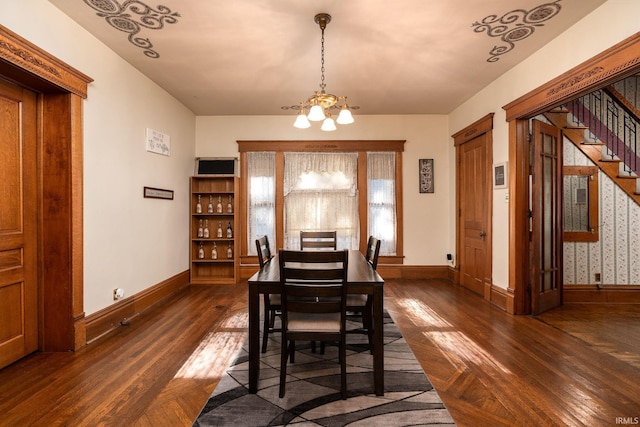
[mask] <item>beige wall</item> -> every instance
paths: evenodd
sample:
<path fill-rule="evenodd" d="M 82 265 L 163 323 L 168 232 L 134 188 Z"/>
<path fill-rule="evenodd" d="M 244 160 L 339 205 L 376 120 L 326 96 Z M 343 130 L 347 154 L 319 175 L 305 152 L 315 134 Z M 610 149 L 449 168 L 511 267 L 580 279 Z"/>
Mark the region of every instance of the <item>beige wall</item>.
<path fill-rule="evenodd" d="M 187 211 L 188 177 L 193 171 L 195 115 L 45 0 L 0 1 L 0 24 L 6 27 L 93 78 L 94 82 L 88 87 L 88 99 L 84 103 L 84 309 L 88 315 L 114 303 L 112 293 L 114 288 L 123 287 L 126 296 L 134 294 L 189 268 L 188 259 L 188 230 Z M 144 140 L 147 126 L 171 136 L 171 153 L 170 157 L 146 152 Z M 174 201 L 142 198 L 144 186 L 174 190 Z"/>
<path fill-rule="evenodd" d="M 446 265 L 446 253 L 454 253 L 455 245 L 448 232 L 453 218 L 449 209 L 451 197 L 456 197 L 450 191 L 449 157 L 451 145 L 447 115 L 355 116 L 356 122 L 347 126 L 340 126 L 335 132 L 322 132 L 317 124 L 309 129 L 297 129 L 292 126 L 295 116 L 294 112 L 288 116 L 239 117 L 235 116 L 198 117 L 196 123 L 196 152 L 198 156 L 238 156 L 236 140 L 314 140 L 341 139 L 362 140 L 366 139 L 381 140 L 387 139 L 406 140 L 403 157 L 404 237 L 405 265 Z M 431 194 L 420 194 L 418 190 L 418 162 L 419 158 L 434 158 L 435 172 L 435 192 Z"/>
<path fill-rule="evenodd" d="M 503 106 L 590 58 L 637 32 L 640 28 L 637 21 L 640 14 L 640 0 L 609 0 L 604 4 L 551 42 L 485 88 L 450 114 L 450 132 L 454 133 L 491 112 L 495 112 L 493 138 L 494 144 L 493 163 L 508 161 L 508 129 Z M 493 283 L 505 289 L 508 285 L 508 202 L 504 202 L 507 190 L 493 190 Z M 450 235 L 455 234 L 455 224 L 453 224 Z M 449 167 L 453 170 L 455 164 L 452 159 Z M 455 188 L 452 179 L 451 193 Z"/>
<path fill-rule="evenodd" d="M 636 32 L 640 13 L 640 0 L 610 0 L 566 32 L 494 82 L 447 116 L 416 115 L 406 116 L 356 116 L 356 123 L 329 135 L 318 130 L 297 130 L 292 127 L 293 116 L 249 117 L 196 117 L 186 108 L 68 18 L 46 0 L 0 1 L 0 23 L 96 80 L 89 87 L 89 97 L 85 104 L 85 190 L 84 268 L 85 310 L 88 315 L 112 304 L 112 288 L 123 287 L 127 296 L 139 292 L 188 268 L 188 234 L 187 207 L 188 177 L 193 173 L 193 156 L 237 156 L 237 139 L 407 139 L 404 161 L 404 184 L 405 265 L 445 265 L 447 253 L 453 253 L 455 246 L 455 158 L 451 135 L 490 112 L 494 112 L 494 162 L 506 161 L 508 156 L 507 127 L 502 106 Z M 508 204 L 504 201 L 505 189 L 493 192 L 493 282 L 502 288 L 508 286 Z M 144 130 L 149 127 L 171 135 L 171 157 L 145 152 Z M 435 194 L 418 194 L 417 162 L 419 158 L 435 158 Z M 174 201 L 165 201 L 141 198 L 143 185 L 174 190 Z"/>

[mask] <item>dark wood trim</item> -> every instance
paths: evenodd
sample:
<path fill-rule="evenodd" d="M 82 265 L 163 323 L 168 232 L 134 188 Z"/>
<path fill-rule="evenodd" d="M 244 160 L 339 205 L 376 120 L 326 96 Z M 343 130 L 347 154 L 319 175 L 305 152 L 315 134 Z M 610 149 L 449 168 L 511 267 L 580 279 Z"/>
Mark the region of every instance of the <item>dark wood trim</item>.
<path fill-rule="evenodd" d="M 396 215 L 396 255 L 389 258 L 392 263 L 403 261 L 403 217 L 402 154 L 406 140 L 348 140 L 326 141 L 280 141 L 276 140 L 252 141 L 237 140 L 240 157 L 241 170 L 247 170 L 247 152 L 275 152 L 275 164 L 276 183 L 284 183 L 284 152 L 354 152 L 358 154 L 357 163 L 358 171 L 366 171 L 367 159 L 367 151 L 382 151 L 395 152 Z M 358 172 L 358 176 L 360 224 L 360 251 L 364 252 L 367 239 L 366 233 L 368 221 L 366 173 Z M 281 184 L 276 184 L 275 204 L 276 208 L 275 228 L 276 238 L 274 252 L 284 247 L 284 190 Z M 241 193 L 239 197 L 242 202 L 239 208 L 245 231 L 248 217 L 247 209 L 248 187 L 243 173 L 241 177 Z M 241 268 L 247 263 L 257 264 L 256 257 L 248 256 L 248 243 L 244 240 L 240 246 Z"/>
<path fill-rule="evenodd" d="M 189 270 L 186 270 L 138 293 L 124 299 L 90 315 L 85 317 L 86 326 L 87 344 L 121 326 L 121 321 L 130 320 L 172 294 L 189 285 Z"/>
<path fill-rule="evenodd" d="M 514 314 L 529 314 L 531 310 L 531 301 L 527 289 L 529 285 L 529 229 L 528 208 L 529 191 L 528 176 L 529 172 L 528 157 L 528 119 L 536 115 L 552 109 L 571 99 L 608 85 L 640 71 L 640 32 L 639 32 L 579 65 L 545 84 L 504 106 L 509 127 L 509 169 L 510 179 L 509 195 L 510 199 L 509 212 L 509 292 L 513 294 L 512 306 L 508 305 L 507 311 Z"/>
<path fill-rule="evenodd" d="M 509 301 L 511 304 L 507 306 L 507 311 L 512 314 L 526 314 L 530 312 L 531 302 L 525 289 L 530 285 L 529 270 L 529 217 L 528 213 L 529 199 L 529 149 L 528 138 L 529 132 L 527 119 L 509 122 L 509 140 L 518 142 L 509 145 L 509 184 L 509 249 L 509 284 L 508 288 L 512 297 Z"/>
<path fill-rule="evenodd" d="M 509 304 L 509 299 L 511 298 L 511 294 L 505 289 L 492 285 L 490 289 L 490 294 L 489 301 L 495 306 L 507 312 L 507 307 Z"/>
<path fill-rule="evenodd" d="M 26 87 L 38 92 L 38 142 L 39 216 L 40 220 L 38 242 L 40 277 L 40 294 L 39 349 L 45 351 L 67 351 L 77 349 L 86 343 L 83 304 L 83 149 L 83 99 L 87 97 L 87 86 L 93 80 L 6 28 L 0 25 L 0 76 L 20 86 Z"/>
<path fill-rule="evenodd" d="M 555 78 L 534 90 L 511 102 L 503 107 L 506 111 L 506 120 L 511 121 L 515 119 L 535 116 L 565 102 L 570 99 L 586 94 L 597 88 L 603 87 L 622 79 L 637 72 L 640 67 L 640 31 L 632 36 Z"/>
<path fill-rule="evenodd" d="M 237 140 L 239 152 L 273 151 L 292 152 L 301 151 L 324 152 L 338 152 L 343 151 L 347 152 L 370 151 L 393 151 L 400 152 L 404 151 L 405 140 L 257 140 L 251 141 Z"/>
<path fill-rule="evenodd" d="M 452 137 L 454 140 L 454 146 L 458 146 L 475 138 L 483 134 L 490 132 L 493 128 L 493 118 L 495 113 L 489 113 L 475 122 L 467 126 L 461 130 L 453 134 Z"/>
<path fill-rule="evenodd" d="M 635 304 L 640 304 L 640 286 L 636 285 L 602 285 L 599 287 L 595 285 L 564 285 L 564 290 L 563 295 L 565 304 L 570 303 L 612 303 Z"/>
<path fill-rule="evenodd" d="M 40 92 L 46 92 L 60 88 L 86 99 L 87 95 L 87 86 L 93 79 L 76 70 L 0 24 L 0 60 L 11 65 L 4 64 L 0 69 L 0 73 L 7 76 L 13 81 L 20 84 L 25 84 Z M 18 70 L 29 72 L 29 78 L 25 79 Z"/>
<path fill-rule="evenodd" d="M 40 174 L 41 208 L 40 221 L 41 271 L 42 324 L 42 351 L 68 351 L 84 344 L 83 309 L 83 298 L 82 179 L 82 99 L 76 95 L 69 93 L 43 95 L 42 112 L 42 138 L 40 142 Z"/>

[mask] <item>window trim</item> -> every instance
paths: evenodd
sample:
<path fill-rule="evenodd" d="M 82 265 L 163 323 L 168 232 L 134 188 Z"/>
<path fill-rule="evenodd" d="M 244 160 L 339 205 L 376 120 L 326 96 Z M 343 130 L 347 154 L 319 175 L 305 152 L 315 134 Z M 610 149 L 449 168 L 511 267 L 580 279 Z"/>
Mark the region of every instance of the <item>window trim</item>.
<path fill-rule="evenodd" d="M 276 162 L 276 218 L 275 222 L 276 234 L 275 250 L 283 247 L 284 237 L 284 215 L 283 211 L 284 201 L 283 183 L 284 177 L 284 152 L 353 152 L 358 153 L 358 175 L 357 179 L 359 199 L 360 225 L 360 239 L 359 248 L 361 252 L 366 251 L 368 220 L 367 185 L 367 152 L 374 151 L 392 151 L 396 153 L 395 172 L 396 196 L 396 256 L 380 256 L 380 264 L 403 264 L 403 229 L 402 154 L 404 150 L 405 140 L 317 140 L 310 141 L 274 140 L 237 140 L 238 150 L 240 154 L 240 224 L 242 224 L 242 235 L 246 235 L 248 215 L 246 207 L 248 186 L 246 175 L 242 171 L 247 171 L 247 152 L 275 152 Z M 257 264 L 257 256 L 247 256 L 248 250 L 247 238 L 240 238 L 240 256 L 241 264 Z"/>

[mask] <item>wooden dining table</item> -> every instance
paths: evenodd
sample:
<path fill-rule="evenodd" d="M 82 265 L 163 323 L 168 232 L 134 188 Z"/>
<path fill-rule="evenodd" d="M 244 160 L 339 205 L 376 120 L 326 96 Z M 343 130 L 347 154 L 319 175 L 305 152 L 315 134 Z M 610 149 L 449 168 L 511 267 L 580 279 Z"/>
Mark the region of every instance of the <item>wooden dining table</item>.
<path fill-rule="evenodd" d="M 349 250 L 347 278 L 347 288 L 349 294 L 364 294 L 373 296 L 373 362 L 374 390 L 376 395 L 380 396 L 384 395 L 384 362 L 383 339 L 383 289 L 384 281 L 366 260 L 364 256 L 357 250 Z M 261 350 L 260 341 L 260 295 L 266 293 L 279 294 L 281 290 L 278 254 L 248 280 L 249 340 L 249 393 L 256 393 L 258 389 Z"/>

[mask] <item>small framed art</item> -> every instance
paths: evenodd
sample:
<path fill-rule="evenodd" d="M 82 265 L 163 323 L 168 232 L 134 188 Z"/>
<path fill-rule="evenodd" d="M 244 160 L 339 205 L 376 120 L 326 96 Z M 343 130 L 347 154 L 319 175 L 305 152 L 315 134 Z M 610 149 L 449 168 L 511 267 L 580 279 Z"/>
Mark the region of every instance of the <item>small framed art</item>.
<path fill-rule="evenodd" d="M 493 174 L 494 188 L 499 189 L 508 188 L 508 162 L 501 162 L 503 163 L 498 163 L 494 165 L 493 170 Z"/>
<path fill-rule="evenodd" d="M 419 193 L 434 193 L 434 159 L 419 159 Z"/>
<path fill-rule="evenodd" d="M 173 196 L 174 192 L 171 190 L 162 189 L 149 187 L 144 187 L 144 192 L 143 194 L 144 198 L 151 198 L 160 199 L 173 200 Z"/>

